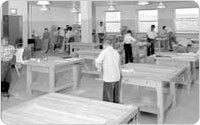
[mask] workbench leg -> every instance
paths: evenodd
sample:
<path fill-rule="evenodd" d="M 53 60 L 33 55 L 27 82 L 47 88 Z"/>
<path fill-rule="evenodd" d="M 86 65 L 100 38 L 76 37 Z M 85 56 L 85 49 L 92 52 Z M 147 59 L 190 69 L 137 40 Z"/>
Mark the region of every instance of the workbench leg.
<path fill-rule="evenodd" d="M 80 72 L 81 74 L 80 65 L 78 64 L 74 64 L 73 67 L 73 78 L 74 84 L 73 89 L 77 89 L 80 82 Z"/>
<path fill-rule="evenodd" d="M 31 87 L 32 81 L 32 74 L 31 67 L 29 66 L 27 66 L 27 84 L 26 88 L 27 92 L 28 95 L 32 95 L 32 91 Z"/>
<path fill-rule="evenodd" d="M 122 105 L 123 103 L 123 88 L 121 80 L 120 82 L 120 88 L 119 86 L 120 92 L 120 96 L 119 94 L 120 98 L 119 101 Z"/>
<path fill-rule="evenodd" d="M 55 72 L 54 68 L 50 68 L 49 77 L 49 92 L 55 92 Z"/>
<path fill-rule="evenodd" d="M 196 66 L 194 61 L 193 64 L 193 85 L 196 81 Z"/>
<path fill-rule="evenodd" d="M 172 101 L 173 101 L 172 105 L 173 109 L 176 105 L 176 88 L 175 84 L 176 86 L 175 82 L 171 82 L 170 85 L 170 93 L 172 96 Z"/>
<path fill-rule="evenodd" d="M 187 68 L 188 81 L 187 86 L 188 93 L 190 93 L 192 82 L 191 75 L 192 77 L 191 67 L 189 62 L 189 66 Z"/>
<path fill-rule="evenodd" d="M 161 51 L 161 41 L 159 39 L 158 44 L 158 49 L 160 53 Z"/>
<path fill-rule="evenodd" d="M 158 82 L 157 85 L 157 106 L 158 112 L 157 117 L 158 115 L 157 120 L 158 124 L 162 124 L 164 120 L 164 105 L 163 100 L 164 102 L 163 95 L 163 86 L 161 82 Z"/>

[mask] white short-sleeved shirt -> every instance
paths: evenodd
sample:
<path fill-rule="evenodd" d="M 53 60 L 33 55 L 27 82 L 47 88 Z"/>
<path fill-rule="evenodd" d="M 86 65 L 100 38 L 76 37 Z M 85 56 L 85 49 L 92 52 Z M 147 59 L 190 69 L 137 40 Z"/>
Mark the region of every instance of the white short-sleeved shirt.
<path fill-rule="evenodd" d="M 137 41 L 136 40 L 136 39 L 131 36 L 131 34 L 126 34 L 124 37 L 124 41 L 122 41 L 126 44 L 130 44 Z"/>
<path fill-rule="evenodd" d="M 109 46 L 107 47 L 100 53 L 98 57 L 95 61 L 96 66 L 99 70 L 103 70 L 103 81 L 108 82 L 115 82 L 120 80 L 120 55 L 118 53 L 113 47 Z"/>
<path fill-rule="evenodd" d="M 147 34 L 148 38 L 153 39 L 155 39 L 157 37 L 157 33 L 154 31 L 148 30 L 146 34 Z"/>
<path fill-rule="evenodd" d="M 99 26 L 98 29 L 98 33 L 105 33 L 105 27 L 103 26 Z"/>

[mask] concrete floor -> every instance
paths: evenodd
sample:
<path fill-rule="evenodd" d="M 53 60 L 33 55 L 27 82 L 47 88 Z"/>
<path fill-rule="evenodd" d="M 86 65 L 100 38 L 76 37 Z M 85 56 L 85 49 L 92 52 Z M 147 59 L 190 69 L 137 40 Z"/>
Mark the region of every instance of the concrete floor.
<path fill-rule="evenodd" d="M 199 119 L 199 77 L 193 86 L 189 94 L 185 86 L 179 86 L 177 89 L 177 104 L 175 108 L 167 110 L 165 114 L 166 114 L 165 120 L 164 123 L 167 124 L 192 124 L 196 123 Z M 21 78 L 18 78 L 15 69 L 11 69 L 13 70 L 12 74 L 13 78 L 13 85 L 11 88 L 11 92 L 15 94 L 15 96 L 8 99 L 3 97 L 1 101 L 1 106 L 2 110 L 4 110 L 10 107 L 15 106 L 23 102 L 30 100 L 46 93 L 43 93 L 38 91 L 34 91 L 32 96 L 27 96 L 26 91 L 25 93 L 26 87 L 26 68 L 24 67 Z M 77 96 L 81 96 L 83 97 L 90 98 L 98 100 L 102 100 L 102 96 L 103 86 L 102 82 L 100 81 L 95 80 L 95 76 L 87 75 L 83 75 L 78 90 L 72 90 L 71 88 L 60 91 L 59 93 L 65 94 L 69 94 Z M 126 104 L 133 104 L 134 106 L 134 98 L 133 98 L 136 92 L 134 87 L 128 85 L 124 85 L 123 88 L 124 102 Z M 139 123 L 144 124 L 156 124 L 157 120 L 157 115 L 148 113 L 141 112 L 139 119 Z M 198 73 L 197 76 L 199 76 L 200 75 Z M 199 73 L 199 70 L 196 71 Z"/>

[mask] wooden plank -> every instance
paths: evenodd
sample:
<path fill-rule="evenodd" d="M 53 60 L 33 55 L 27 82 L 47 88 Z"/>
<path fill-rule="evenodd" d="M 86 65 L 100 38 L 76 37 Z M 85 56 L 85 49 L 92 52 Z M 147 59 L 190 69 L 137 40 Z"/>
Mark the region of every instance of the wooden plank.
<path fill-rule="evenodd" d="M 124 105 L 106 102 L 88 99 L 85 98 L 66 95 L 57 94 L 55 93 L 51 93 L 32 100 L 28 102 L 23 103 L 19 105 L 3 111 L 2 115 L 2 119 L 8 123 L 12 124 L 15 123 L 22 123 L 27 124 L 25 123 L 34 124 L 32 123 L 39 124 L 94 124 L 100 124 L 111 123 L 111 124 L 115 123 L 119 124 L 120 123 L 126 123 L 132 118 L 136 116 L 138 112 L 138 107 L 136 107 L 132 105 L 127 105 L 129 106 Z"/>

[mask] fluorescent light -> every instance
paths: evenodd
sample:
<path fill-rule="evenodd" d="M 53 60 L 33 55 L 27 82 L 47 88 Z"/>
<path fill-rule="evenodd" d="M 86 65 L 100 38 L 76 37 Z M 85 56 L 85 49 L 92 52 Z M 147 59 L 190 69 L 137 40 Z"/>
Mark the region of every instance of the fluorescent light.
<path fill-rule="evenodd" d="M 160 2 L 158 6 L 156 7 L 160 9 L 166 8 L 166 7 L 163 2 Z"/>
<path fill-rule="evenodd" d="M 40 5 L 49 5 L 50 4 L 49 1 L 38 1 L 37 4 Z"/>
<path fill-rule="evenodd" d="M 138 3 L 138 5 L 148 5 L 150 3 L 148 1 L 144 0 L 140 0 Z"/>

